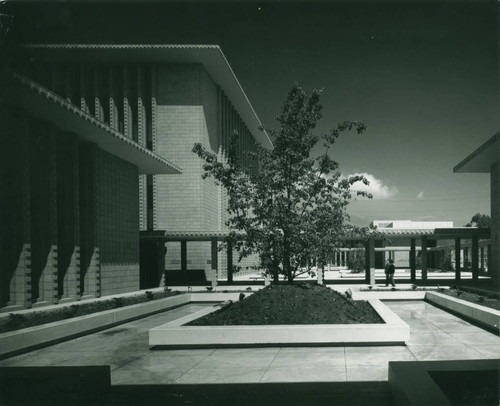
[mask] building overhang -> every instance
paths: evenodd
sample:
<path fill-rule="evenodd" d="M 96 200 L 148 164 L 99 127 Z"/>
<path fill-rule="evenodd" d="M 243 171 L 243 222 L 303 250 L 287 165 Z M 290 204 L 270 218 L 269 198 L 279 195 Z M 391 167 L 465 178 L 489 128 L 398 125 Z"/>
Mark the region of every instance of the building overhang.
<path fill-rule="evenodd" d="M 432 240 L 457 239 L 470 239 L 476 237 L 482 239 L 487 239 L 491 238 L 491 232 L 490 228 L 462 227 L 454 227 L 452 228 L 418 229 L 392 229 L 376 230 L 375 236 L 370 238 L 379 239 L 383 237 L 390 238 L 407 238 L 414 239 L 424 237 L 424 236 Z M 345 239 L 347 240 L 356 240 L 362 238 L 362 236 L 352 236 Z"/>
<path fill-rule="evenodd" d="M 199 64 L 203 65 L 212 78 L 223 90 L 256 140 L 263 148 L 272 149 L 272 143 L 267 133 L 258 129 L 263 126 L 221 49 L 218 45 L 174 45 L 152 44 L 123 45 L 91 44 L 30 44 L 23 46 L 23 49 L 28 50 L 30 57 L 40 60 L 96 61 L 114 63 L 140 62 L 174 64 Z"/>
<path fill-rule="evenodd" d="M 456 173 L 489 173 L 491 170 L 491 166 L 496 162 L 500 160 L 500 131 L 483 144 L 452 169 Z"/>
<path fill-rule="evenodd" d="M 71 133 L 83 140 L 94 143 L 101 149 L 128 162 L 137 166 L 140 174 L 180 174 L 182 170 L 178 167 L 107 125 L 39 84 L 20 74 L 14 73 L 11 80 L 2 80 L 5 95 L 4 100 L 28 111 L 36 118 L 54 123 L 56 127 L 65 132 Z"/>

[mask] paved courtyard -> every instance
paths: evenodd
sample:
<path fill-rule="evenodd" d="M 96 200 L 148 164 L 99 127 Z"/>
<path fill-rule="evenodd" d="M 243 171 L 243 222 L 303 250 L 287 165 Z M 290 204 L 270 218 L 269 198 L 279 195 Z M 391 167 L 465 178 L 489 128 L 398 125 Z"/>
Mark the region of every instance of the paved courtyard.
<path fill-rule="evenodd" d="M 297 382 L 324 382 L 387 381 L 389 361 L 475 359 L 500 358 L 500 337 L 468 323 L 423 301 L 385 302 L 391 309 L 410 325 L 411 337 L 406 346 L 283 347 L 269 348 L 162 350 L 150 350 L 148 344 L 148 329 L 202 309 L 206 304 L 191 304 L 99 332 L 1 361 L 0 366 L 45 366 L 110 365 L 112 384 L 157 384 L 232 383 Z"/>

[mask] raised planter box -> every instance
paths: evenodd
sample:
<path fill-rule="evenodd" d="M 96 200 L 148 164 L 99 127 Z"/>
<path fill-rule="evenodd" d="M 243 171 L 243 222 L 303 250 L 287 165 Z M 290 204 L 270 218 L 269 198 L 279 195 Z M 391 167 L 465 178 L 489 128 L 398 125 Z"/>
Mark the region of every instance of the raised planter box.
<path fill-rule="evenodd" d="M 54 322 L 0 334 L 0 359 L 65 340 L 124 323 L 128 321 L 163 311 L 175 307 L 193 302 L 222 302 L 228 300 L 239 300 L 239 292 L 234 293 L 204 292 L 202 293 L 193 293 L 180 295 L 110 310 Z M 254 292 L 244 291 L 246 297 Z"/>
<path fill-rule="evenodd" d="M 389 384 L 392 393 L 397 405 L 422 405 L 450 406 L 455 403 L 451 401 L 433 377 L 440 373 L 441 377 L 444 374 L 449 376 L 452 381 L 457 374 L 467 374 L 470 378 L 465 380 L 465 386 L 470 385 L 470 391 L 478 390 L 471 381 L 476 373 L 482 373 L 486 372 L 498 374 L 499 368 L 499 360 L 466 360 L 444 361 L 413 361 L 409 362 L 395 361 L 389 361 Z M 455 381 L 455 387 L 458 383 L 460 389 L 461 384 Z M 459 404 L 467 404 L 463 402 Z"/>
<path fill-rule="evenodd" d="M 460 315 L 473 321 L 487 328 L 497 332 L 500 331 L 499 327 L 500 323 L 500 311 L 476 304 L 437 292 L 427 292 L 425 299 L 429 302 L 437 305 L 445 309 Z"/>
<path fill-rule="evenodd" d="M 149 330 L 149 345 L 153 347 L 157 346 L 166 347 L 210 347 L 284 345 L 333 345 L 356 344 L 401 344 L 409 339 L 410 331 L 409 326 L 377 299 L 372 299 L 368 301 L 386 323 L 376 324 L 286 325 L 222 326 L 185 326 L 184 324 L 218 309 L 218 307 L 207 309 Z"/>
<path fill-rule="evenodd" d="M 405 291 L 379 290 L 363 291 L 348 289 L 347 294 L 354 300 L 367 300 L 372 298 L 382 300 L 423 300 L 425 297 L 426 291 L 420 290 L 422 291 L 417 290 Z"/>
<path fill-rule="evenodd" d="M 0 334 L 0 359 L 46 345 L 119 324 L 141 317 L 163 311 L 170 308 L 189 303 L 191 300 L 191 295 L 179 295 L 143 303 L 86 315 L 9 332 Z"/>

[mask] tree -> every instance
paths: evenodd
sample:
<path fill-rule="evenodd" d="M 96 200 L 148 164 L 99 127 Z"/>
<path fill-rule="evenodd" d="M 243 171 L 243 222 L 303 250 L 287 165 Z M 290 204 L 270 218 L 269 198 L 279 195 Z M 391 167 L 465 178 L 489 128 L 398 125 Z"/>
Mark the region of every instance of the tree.
<path fill-rule="evenodd" d="M 257 145 L 257 152 L 244 152 L 249 158 L 258 159 L 260 165 L 258 173 L 245 170 L 238 159 L 236 152 L 237 131 L 233 133 L 227 153 L 227 159 L 222 160 L 199 144 L 195 144 L 193 150 L 204 162 L 204 178 L 210 177 L 226 188 L 228 195 L 229 218 L 228 225 L 231 231 L 227 239 L 238 249 L 241 258 L 254 253 L 259 253 L 261 265 L 277 282 L 280 273 L 291 283 L 297 275 L 309 263 L 311 258 L 315 258 L 319 267 L 323 267 L 333 249 L 340 247 L 342 238 L 353 233 L 367 233 L 367 229 L 349 225 L 346 208 L 353 194 L 372 198 L 369 193 L 362 191 L 353 192 L 350 187 L 356 182 L 369 183 L 363 176 L 342 177 L 338 169 L 338 164 L 330 156 L 330 149 L 343 131 L 356 131 L 359 135 L 367 129 L 364 124 L 353 121 L 343 121 L 328 133 L 318 136 L 312 133 L 321 117 L 323 107 L 320 103 L 321 91 L 314 90 L 309 96 L 296 83 L 289 92 L 276 119 L 280 126 L 278 130 L 262 127 L 261 131 L 267 131 L 274 141 L 274 148 L 269 151 Z M 320 142 L 322 141 L 319 155 L 312 154 Z"/>
<path fill-rule="evenodd" d="M 354 273 L 359 273 L 365 270 L 365 253 L 363 244 L 359 243 L 355 245 L 357 249 L 351 251 L 347 261 L 347 267 Z"/>
<path fill-rule="evenodd" d="M 464 226 L 466 227 L 491 228 L 491 217 L 488 215 L 477 213 L 473 216 L 472 215 L 471 221 Z"/>

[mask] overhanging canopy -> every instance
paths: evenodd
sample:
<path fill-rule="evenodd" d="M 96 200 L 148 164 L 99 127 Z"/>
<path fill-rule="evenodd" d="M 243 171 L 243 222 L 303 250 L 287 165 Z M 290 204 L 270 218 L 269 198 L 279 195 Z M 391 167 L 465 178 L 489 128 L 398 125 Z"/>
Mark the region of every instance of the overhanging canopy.
<path fill-rule="evenodd" d="M 180 174 L 182 170 L 178 167 L 107 125 L 54 93 L 28 78 L 19 74 L 13 74 L 12 80 L 3 82 L 5 90 L 5 100 L 27 110 L 37 118 L 55 123 L 62 130 L 74 134 L 80 138 L 96 144 L 99 148 L 137 166 L 141 174 Z"/>
<path fill-rule="evenodd" d="M 244 91 L 234 73 L 221 49 L 218 45 L 181 45 L 147 44 L 123 45 L 109 44 L 32 44 L 22 47 L 29 52 L 30 56 L 43 60 L 96 61 L 113 63 L 142 62 L 173 64 L 199 64 L 203 65 L 212 78 L 224 91 L 229 99 L 236 109 L 249 130 L 259 144 L 268 149 L 272 149 L 272 143 L 267 133 L 259 130 L 261 123 Z"/>
<path fill-rule="evenodd" d="M 453 171 L 457 173 L 489 173 L 493 164 L 500 160 L 500 131 L 473 152 L 457 165 L 454 167 Z"/>

